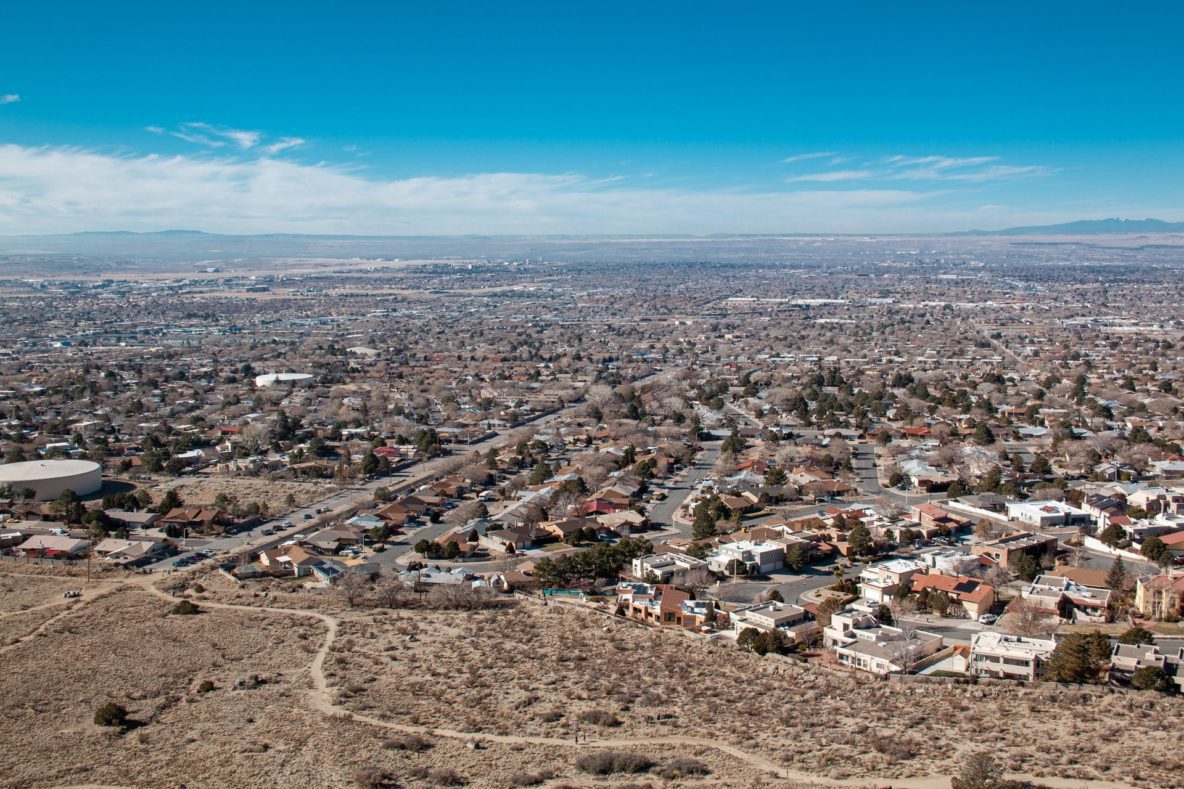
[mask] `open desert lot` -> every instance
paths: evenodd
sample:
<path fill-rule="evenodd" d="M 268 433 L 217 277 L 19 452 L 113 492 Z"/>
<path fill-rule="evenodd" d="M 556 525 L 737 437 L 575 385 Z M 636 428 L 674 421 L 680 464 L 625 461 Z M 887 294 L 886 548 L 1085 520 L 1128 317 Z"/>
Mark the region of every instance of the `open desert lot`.
<path fill-rule="evenodd" d="M 1036 689 L 900 684 L 858 678 L 704 642 L 678 632 L 649 630 L 579 609 L 521 601 L 496 610 L 456 611 L 347 607 L 338 593 L 313 590 L 263 597 L 234 590 L 216 575 L 189 582 L 174 577 L 170 589 L 196 600 L 202 612 L 187 617 L 170 612 L 176 599 L 137 576 L 69 609 L 25 612 L 50 621 L 39 634 L 6 648 L 0 691 L 8 701 L 8 746 L 0 757 L 0 775 L 6 785 L 367 786 L 799 786 L 814 785 L 944 787 L 966 753 L 989 747 L 1008 769 L 1050 786 L 1178 786 L 1176 763 L 1163 758 L 1184 707 L 1178 699 L 1051 687 Z M 93 724 L 94 711 L 109 700 L 126 707 L 131 722 L 125 732 Z M 1110 736 L 1116 730 L 1139 730 L 1138 744 L 1119 747 Z M 1057 739 L 1056 751 L 1031 747 L 1036 736 Z M 28 579 L 5 572 L 2 583 L 10 588 Z M 638 772 L 596 773 L 613 763 Z"/>
<path fill-rule="evenodd" d="M 287 498 L 290 494 L 296 506 L 303 506 L 324 498 L 338 488 L 330 481 L 291 481 L 231 476 L 218 474 L 204 474 L 193 477 L 166 478 L 146 486 L 154 501 L 158 501 L 168 490 L 175 490 L 186 506 L 212 507 L 218 494 L 224 494 L 244 507 L 255 502 L 265 503 L 269 512 L 278 513 L 288 510 Z"/>

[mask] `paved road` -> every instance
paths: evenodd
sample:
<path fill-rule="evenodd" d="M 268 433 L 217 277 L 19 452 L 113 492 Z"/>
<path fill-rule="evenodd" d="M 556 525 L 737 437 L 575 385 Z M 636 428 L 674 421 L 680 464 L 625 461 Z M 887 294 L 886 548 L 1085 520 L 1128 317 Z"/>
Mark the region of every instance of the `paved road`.
<path fill-rule="evenodd" d="M 704 450 L 696 459 L 680 480 L 664 488 L 668 498 L 655 504 L 651 509 L 649 515 L 651 522 L 664 528 L 671 527 L 677 530 L 681 536 L 689 537 L 691 533 L 691 526 L 674 522 L 673 515 L 694 491 L 703 478 L 709 475 L 719 456 L 722 440 L 703 443 Z"/>
<path fill-rule="evenodd" d="M 947 644 L 954 642 L 964 644 L 970 644 L 974 634 L 980 631 L 992 628 L 970 619 L 933 618 L 922 616 L 901 617 L 901 621 L 913 625 L 919 629 L 942 636 Z"/>
<path fill-rule="evenodd" d="M 928 494 L 907 492 L 893 488 L 881 487 L 879 477 L 875 447 L 871 442 L 859 441 L 850 443 L 852 454 L 852 466 L 858 481 L 857 486 L 862 493 L 884 498 L 894 504 L 908 508 L 916 504 L 938 500 L 945 498 L 943 493 Z"/>

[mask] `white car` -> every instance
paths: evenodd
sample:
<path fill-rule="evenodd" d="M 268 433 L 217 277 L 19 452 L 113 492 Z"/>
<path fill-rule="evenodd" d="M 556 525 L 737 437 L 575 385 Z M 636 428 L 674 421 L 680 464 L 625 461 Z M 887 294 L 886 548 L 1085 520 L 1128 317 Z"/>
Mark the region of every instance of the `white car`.
<path fill-rule="evenodd" d="M 978 621 L 985 625 L 989 625 L 994 623 L 998 620 L 998 616 L 988 613 L 979 616 Z"/>

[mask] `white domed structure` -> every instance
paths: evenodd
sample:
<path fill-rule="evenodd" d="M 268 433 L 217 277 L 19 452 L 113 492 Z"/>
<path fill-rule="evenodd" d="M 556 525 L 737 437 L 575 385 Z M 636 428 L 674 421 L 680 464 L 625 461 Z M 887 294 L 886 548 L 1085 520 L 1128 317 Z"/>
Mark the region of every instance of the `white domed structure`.
<path fill-rule="evenodd" d="M 79 460 L 37 460 L 0 465 L 0 485 L 9 485 L 14 489 L 26 488 L 33 491 L 36 500 L 43 501 L 53 500 L 65 490 L 71 490 L 79 496 L 84 496 L 98 491 L 102 485 L 101 466 L 95 462 Z"/>
<path fill-rule="evenodd" d="M 314 381 L 314 376 L 310 374 L 300 373 L 271 373 L 255 377 L 255 383 L 256 387 L 263 388 L 274 386 L 310 386 Z"/>

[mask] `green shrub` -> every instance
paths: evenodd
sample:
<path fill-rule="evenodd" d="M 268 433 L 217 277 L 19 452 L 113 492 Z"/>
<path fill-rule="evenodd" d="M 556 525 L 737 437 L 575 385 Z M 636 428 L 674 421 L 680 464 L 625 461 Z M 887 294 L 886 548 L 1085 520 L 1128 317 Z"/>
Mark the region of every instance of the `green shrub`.
<path fill-rule="evenodd" d="M 202 610 L 194 603 L 188 600 L 181 600 L 172 607 L 171 613 L 175 615 L 196 615 Z"/>
<path fill-rule="evenodd" d="M 211 692 L 215 690 L 215 686 L 213 682 L 209 680 L 204 680 L 197 686 L 197 693 L 202 694 Z"/>

